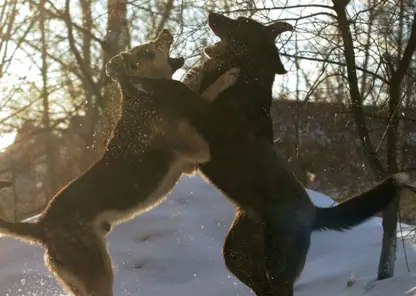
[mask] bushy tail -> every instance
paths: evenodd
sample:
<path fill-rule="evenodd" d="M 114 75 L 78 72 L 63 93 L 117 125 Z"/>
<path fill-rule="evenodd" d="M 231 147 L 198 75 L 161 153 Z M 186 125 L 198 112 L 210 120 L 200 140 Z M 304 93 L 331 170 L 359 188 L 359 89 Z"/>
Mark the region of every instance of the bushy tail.
<path fill-rule="evenodd" d="M 329 230 L 344 231 L 360 224 L 385 209 L 394 198 L 403 185 L 409 181 L 409 174 L 401 172 L 393 175 L 383 181 L 379 184 L 367 191 L 334 207 L 326 208 L 316 208 L 316 218 L 313 230 Z"/>
<path fill-rule="evenodd" d="M 14 237 L 18 239 L 23 240 L 30 243 L 34 243 L 41 244 L 43 240 L 43 232 L 41 228 L 40 224 L 36 223 L 22 222 L 8 222 L 0 219 L 0 234 Z"/>

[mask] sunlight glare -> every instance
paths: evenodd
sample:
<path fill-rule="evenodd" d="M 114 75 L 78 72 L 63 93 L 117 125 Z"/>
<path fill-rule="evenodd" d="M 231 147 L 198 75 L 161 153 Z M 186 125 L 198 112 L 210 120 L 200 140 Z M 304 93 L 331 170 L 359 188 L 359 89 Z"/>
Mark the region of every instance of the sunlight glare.
<path fill-rule="evenodd" d="M 17 134 L 17 132 L 13 132 L 11 133 L 7 133 L 0 136 L 0 152 L 2 152 L 9 146 L 13 143 Z"/>

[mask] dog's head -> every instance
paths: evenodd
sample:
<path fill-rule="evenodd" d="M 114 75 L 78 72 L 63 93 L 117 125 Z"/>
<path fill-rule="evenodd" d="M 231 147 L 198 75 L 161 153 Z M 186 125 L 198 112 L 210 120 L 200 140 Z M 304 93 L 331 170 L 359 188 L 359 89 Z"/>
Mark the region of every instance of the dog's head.
<path fill-rule="evenodd" d="M 293 27 L 289 24 L 285 22 L 276 22 L 270 25 L 266 26 L 254 20 L 244 17 L 239 17 L 236 19 L 232 19 L 217 13 L 210 13 L 208 17 L 208 22 L 209 26 L 215 35 L 219 37 L 221 41 L 205 49 L 205 54 L 211 58 L 228 58 L 233 57 L 238 63 L 250 61 L 263 61 L 265 66 L 271 65 L 276 74 L 283 74 L 287 73 L 281 61 L 278 49 L 275 43 L 276 38 L 282 33 L 286 31 L 292 31 Z"/>
<path fill-rule="evenodd" d="M 106 73 L 112 80 L 120 82 L 120 80 L 132 77 L 159 78 L 171 78 L 176 71 L 184 65 L 184 58 L 172 58 L 168 55 L 173 41 L 173 36 L 169 31 L 165 29 L 159 35 L 156 39 L 121 53 L 113 57 L 106 65 Z"/>
<path fill-rule="evenodd" d="M 106 74 L 112 79 L 118 83 L 122 96 L 122 113 L 114 132 L 114 136 L 109 145 L 118 149 L 124 149 L 127 154 L 134 155 L 144 147 L 148 147 L 152 150 L 160 150 L 176 152 L 187 162 L 194 163 L 206 162 L 209 158 L 209 146 L 196 129 L 191 123 L 193 116 L 197 116 L 200 111 L 185 102 L 192 101 L 189 97 L 194 95 L 185 85 L 171 79 L 174 72 L 184 65 L 184 58 L 169 58 L 169 50 L 174 38 L 168 30 L 163 30 L 157 39 L 121 53 L 111 59 L 106 66 Z M 198 98 L 192 97 L 193 101 L 197 102 Z"/>

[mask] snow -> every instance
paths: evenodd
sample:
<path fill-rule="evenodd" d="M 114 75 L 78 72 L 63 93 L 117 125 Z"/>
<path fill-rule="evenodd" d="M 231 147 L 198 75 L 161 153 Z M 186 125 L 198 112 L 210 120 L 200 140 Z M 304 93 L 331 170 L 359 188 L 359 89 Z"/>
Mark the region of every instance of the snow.
<path fill-rule="evenodd" d="M 226 269 L 222 259 L 221 246 L 234 214 L 233 206 L 211 185 L 198 176 L 183 176 L 166 201 L 154 209 L 126 223 L 117 226 L 109 236 L 109 244 L 115 270 L 115 281 L 114 286 L 115 296 L 129 295 L 158 296 L 213 296 L 245 296 L 252 295 L 249 289 L 242 284 Z M 360 295 L 377 296 L 416 295 L 416 291 L 411 292 L 416 282 L 416 278 L 407 271 L 401 240 L 398 244 L 398 248 L 395 277 L 381 282 L 375 282 L 381 245 L 381 221 L 376 217 L 354 229 L 344 233 L 330 232 L 331 231 L 313 233 L 311 247 L 305 268 L 295 287 L 295 296 L 354 296 Z M 43 264 L 43 251 L 40 247 L 28 244 L 3 236 L 0 240 L 0 295 L 17 296 L 42 295 L 54 296 L 65 295 Z M 320 206 L 330 206 L 334 203 L 328 196 L 312 191 L 308 191 L 314 203 Z M 416 253 L 407 242 L 407 254 L 411 270 L 416 267 Z M 347 282 L 353 274 L 356 281 L 351 287 L 347 287 Z"/>

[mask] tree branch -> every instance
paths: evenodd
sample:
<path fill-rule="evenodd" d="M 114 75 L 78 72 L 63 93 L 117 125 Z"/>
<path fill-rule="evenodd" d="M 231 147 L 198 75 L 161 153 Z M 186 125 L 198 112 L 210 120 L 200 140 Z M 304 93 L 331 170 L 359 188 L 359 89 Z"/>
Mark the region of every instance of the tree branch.
<path fill-rule="evenodd" d="M 102 101 L 102 96 L 100 91 L 97 85 L 89 74 L 89 72 L 85 65 L 81 56 L 81 55 L 76 47 L 74 38 L 73 33 L 72 25 L 69 7 L 70 6 L 69 1 L 70 0 L 66 0 L 65 3 L 65 15 L 66 15 L 63 19 L 65 22 L 67 26 L 68 32 L 68 39 L 71 50 L 72 51 L 79 66 L 85 78 L 92 89 L 94 94 L 96 97 L 98 101 Z"/>
<path fill-rule="evenodd" d="M 392 83 L 398 83 L 394 80 L 397 80 L 400 84 L 404 76 L 408 70 L 413 55 L 416 49 L 416 13 L 414 16 L 411 32 L 407 46 L 403 54 L 403 57 L 400 62 L 397 70 L 393 76 L 392 79 Z"/>
<path fill-rule="evenodd" d="M 164 10 L 161 21 L 159 23 L 156 30 L 154 38 L 155 37 L 163 30 L 163 29 L 171 14 L 173 7 L 174 1 L 172 0 L 168 0 L 165 5 Z"/>
<path fill-rule="evenodd" d="M 308 57 L 296 55 L 293 55 L 285 53 L 278 53 L 282 56 L 285 56 L 291 58 L 296 58 L 305 60 L 321 62 L 336 65 L 343 66 L 347 66 L 347 64 L 341 62 L 324 59 Z M 354 67 L 359 70 L 368 74 L 382 81 L 383 83 L 390 84 L 390 82 L 383 77 L 373 72 L 359 66 L 355 65 Z"/>
<path fill-rule="evenodd" d="M 71 21 L 71 25 L 79 31 L 80 31 L 85 34 L 87 34 L 92 37 L 91 38 L 97 42 L 103 47 L 107 45 L 104 40 L 103 40 L 96 36 L 90 31 L 75 23 L 72 23 L 72 21 Z M 44 8 L 45 13 L 49 15 L 50 17 L 63 20 L 64 22 L 68 22 L 66 20 L 66 13 L 63 14 L 59 12 L 59 10 L 55 7 L 51 1 L 46 1 L 54 7 L 57 12 L 54 12 L 46 8 Z M 36 2 L 32 0 L 29 1 L 30 4 L 38 7 L 39 9 L 39 3 Z"/>
<path fill-rule="evenodd" d="M 358 86 L 358 80 L 356 70 L 356 66 L 353 41 L 349 27 L 349 24 L 346 13 L 345 8 L 349 1 L 347 0 L 333 0 L 335 10 L 338 17 L 339 28 L 343 41 L 343 46 L 344 54 L 347 66 L 347 73 L 349 86 L 349 90 L 352 104 L 351 106 L 355 119 L 357 131 L 363 146 L 365 155 L 369 164 L 373 169 L 378 179 L 381 179 L 385 176 L 386 172 L 377 156 L 376 152 L 369 136 L 369 132 L 367 127 L 362 104 L 362 98 Z"/>

